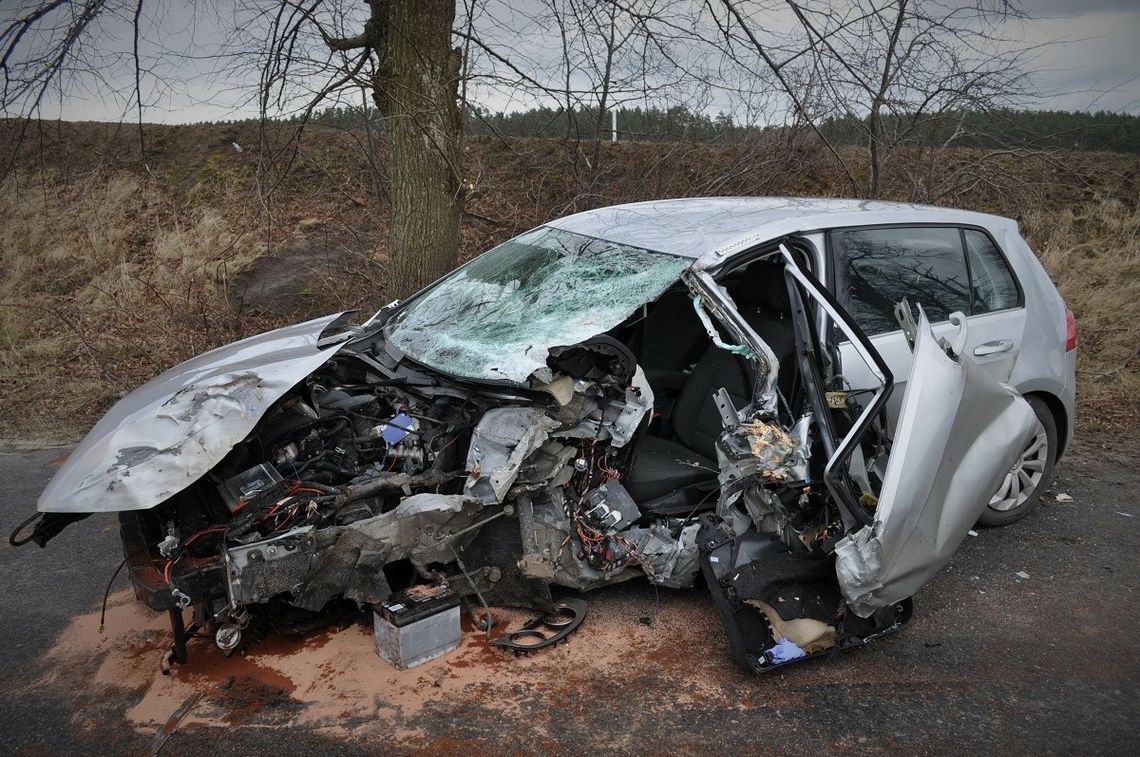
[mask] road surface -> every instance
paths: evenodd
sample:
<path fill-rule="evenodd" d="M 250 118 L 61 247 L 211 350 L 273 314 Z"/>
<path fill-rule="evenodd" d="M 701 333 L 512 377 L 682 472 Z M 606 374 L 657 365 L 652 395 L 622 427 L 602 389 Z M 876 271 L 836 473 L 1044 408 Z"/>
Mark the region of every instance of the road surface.
<path fill-rule="evenodd" d="M 1019 524 L 970 536 L 947 568 L 915 598 L 915 620 L 906 630 L 862 648 L 756 677 L 735 666 L 705 591 L 672 592 L 636 582 L 591 594 L 588 620 L 567 644 L 519 659 L 500 652 L 469 628 L 460 651 L 407 673 L 397 673 L 374 656 L 368 628 L 357 625 L 295 639 L 268 639 L 239 657 L 224 658 L 203 641 L 191 646 L 191 664 L 163 677 L 157 667 L 167 639 L 163 617 L 150 615 L 132 602 L 121 575 L 112 592 L 106 630 L 98 631 L 99 601 L 119 556 L 114 518 L 96 516 L 70 528 L 46 549 L 0 547 L 4 594 L 0 611 L 0 752 L 42 754 L 78 749 L 95 752 L 254 754 L 319 750 L 323 753 L 398 752 L 760 752 L 1062 752 L 1135 753 L 1140 735 L 1140 510 L 1140 452 L 1135 440 L 1085 439 L 1061 461 L 1048 501 Z M 5 535 L 29 513 L 62 450 L 0 452 L 0 525 Z"/>

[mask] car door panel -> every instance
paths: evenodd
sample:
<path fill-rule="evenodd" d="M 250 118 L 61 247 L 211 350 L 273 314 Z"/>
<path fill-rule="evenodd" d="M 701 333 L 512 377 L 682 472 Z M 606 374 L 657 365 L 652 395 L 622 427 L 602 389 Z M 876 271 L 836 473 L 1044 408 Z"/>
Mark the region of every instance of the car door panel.
<path fill-rule="evenodd" d="M 1024 307 L 1005 311 L 967 317 L 968 329 L 966 349 L 976 366 L 1000 382 L 1008 382 L 1018 356 L 1026 319 Z M 896 390 L 888 402 L 887 409 L 890 431 L 896 427 L 905 387 L 912 368 L 913 356 L 901 329 L 869 338 L 896 378 Z M 873 388 L 877 380 L 857 356 L 849 341 L 839 345 L 844 376 L 854 390 L 863 391 Z M 958 330 L 949 320 L 931 325 L 934 334 L 939 337 L 946 337 Z M 1008 349 L 978 355 L 979 350 L 996 342 L 1009 343 Z"/>
<path fill-rule="evenodd" d="M 911 596 L 946 563 L 989 502 L 990 496 L 1035 431 L 1034 411 L 1018 393 L 973 360 L 965 318 L 959 327 L 967 330 L 966 348 L 961 355 L 951 355 L 921 309 L 910 373 L 903 395 L 896 431 L 872 524 L 851 532 L 836 545 L 836 572 L 844 595 L 854 612 L 865 617 L 878 608 Z"/>

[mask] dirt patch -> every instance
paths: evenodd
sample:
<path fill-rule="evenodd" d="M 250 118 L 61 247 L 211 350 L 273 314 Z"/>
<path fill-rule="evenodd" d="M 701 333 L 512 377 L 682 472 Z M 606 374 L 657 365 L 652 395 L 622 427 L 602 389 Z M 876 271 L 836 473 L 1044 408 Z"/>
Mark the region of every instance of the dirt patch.
<path fill-rule="evenodd" d="M 360 302 L 361 292 L 352 292 L 353 288 L 366 291 L 374 287 L 381 274 L 381 266 L 376 257 L 380 234 L 375 223 L 351 230 L 340 223 L 308 219 L 309 223 L 299 223 L 295 234 L 272 253 L 258 258 L 237 277 L 231 287 L 232 296 L 238 307 L 254 315 L 303 318 L 322 307 L 356 307 Z"/>
<path fill-rule="evenodd" d="M 460 649 L 409 671 L 396 670 L 375 654 L 370 627 L 359 624 L 298 639 L 275 636 L 255 644 L 245 654 L 226 657 L 204 638 L 190 642 L 190 663 L 162 676 L 158 664 L 170 641 L 165 616 L 144 610 L 125 590 L 112 596 L 103 633 L 98 632 L 98 612 L 76 617 L 47 654 L 52 672 L 34 685 L 54 685 L 87 669 L 90 697 L 74 712 L 75 725 L 93 727 L 106 708 L 127 698 L 126 719 L 142 734 L 161 728 L 190 697 L 198 697 L 180 727 L 211 726 L 271 727 L 288 723 L 347 738 L 385 734 L 391 745 L 411 744 L 425 736 L 424 722 L 438 712 L 475 711 L 525 723 L 534 708 L 571 715 L 588 713 L 595 698 L 620 698 L 622 689 L 665 686 L 675 693 L 670 706 L 701 703 L 732 707 L 752 706 L 731 693 L 733 683 L 745 678 L 721 648 L 722 632 L 706 599 L 693 592 L 671 593 L 666 603 L 633 609 L 618 601 L 597 601 L 581 628 L 561 645 L 521 657 L 492 646 L 487 636 L 465 619 Z M 526 621 L 529 613 L 496 609 L 493 637 Z M 540 739 L 545 727 L 541 719 L 529 722 Z"/>

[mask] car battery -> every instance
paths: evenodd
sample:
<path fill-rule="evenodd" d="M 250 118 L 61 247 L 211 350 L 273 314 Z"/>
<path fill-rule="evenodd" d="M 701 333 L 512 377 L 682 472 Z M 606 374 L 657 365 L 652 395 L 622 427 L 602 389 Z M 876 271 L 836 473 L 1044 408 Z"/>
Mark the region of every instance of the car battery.
<path fill-rule="evenodd" d="M 374 611 L 374 641 L 378 655 L 399 669 L 406 669 L 420 665 L 457 648 L 460 640 L 460 620 L 459 597 L 447 586 L 431 586 L 423 585 L 395 594 Z"/>

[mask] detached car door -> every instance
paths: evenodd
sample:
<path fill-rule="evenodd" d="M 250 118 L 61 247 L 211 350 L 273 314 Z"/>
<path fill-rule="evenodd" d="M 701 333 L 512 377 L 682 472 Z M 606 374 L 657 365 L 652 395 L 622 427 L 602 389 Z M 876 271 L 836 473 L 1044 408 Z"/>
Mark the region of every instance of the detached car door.
<path fill-rule="evenodd" d="M 1026 317 L 1021 291 L 1002 252 L 986 230 L 973 227 L 916 225 L 841 229 L 829 232 L 828 241 L 835 294 L 867 335 L 895 377 L 901 391 L 911 370 L 912 353 L 894 315 L 894 304 L 904 299 L 922 305 L 936 335 L 943 336 L 957 331 L 947 318 L 955 311 L 967 314 L 968 327 L 965 351 L 980 368 L 1000 382 L 1009 380 L 1022 342 Z M 840 346 L 845 375 L 855 389 L 867 389 L 874 379 L 856 357 L 849 341 Z M 900 411 L 902 392 L 897 390 L 888 405 L 888 416 L 893 429 Z"/>

